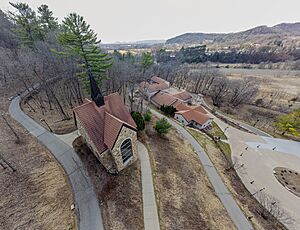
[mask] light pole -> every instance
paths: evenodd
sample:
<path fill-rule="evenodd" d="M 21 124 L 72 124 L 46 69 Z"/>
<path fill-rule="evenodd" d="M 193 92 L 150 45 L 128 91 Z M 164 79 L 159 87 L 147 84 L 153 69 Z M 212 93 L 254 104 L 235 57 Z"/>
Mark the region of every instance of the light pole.
<path fill-rule="evenodd" d="M 250 195 L 253 196 L 257 194 L 257 193 L 262 191 L 266 189 L 264 188 L 261 189 L 257 191 Z"/>

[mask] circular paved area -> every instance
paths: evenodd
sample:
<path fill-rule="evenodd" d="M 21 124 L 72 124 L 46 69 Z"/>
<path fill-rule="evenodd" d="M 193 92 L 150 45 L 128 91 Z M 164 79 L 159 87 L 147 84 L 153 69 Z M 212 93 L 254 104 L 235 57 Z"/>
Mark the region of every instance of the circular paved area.
<path fill-rule="evenodd" d="M 279 201 L 280 207 L 284 210 L 294 219 L 294 223 L 287 223 L 286 226 L 290 229 L 300 229 L 300 198 L 296 196 L 280 184 L 273 174 L 273 169 L 277 167 L 285 167 L 300 172 L 300 143 L 298 142 L 267 137 L 262 137 L 257 135 L 244 132 L 230 126 L 226 130 L 225 134 L 227 135 L 232 151 L 232 158 L 237 161 L 238 174 L 247 188 L 252 194 L 264 188 L 263 192 Z M 217 118 L 214 118 L 216 123 L 224 130 L 229 126 Z M 242 167 L 238 167 L 243 164 L 245 165 Z M 252 184 L 249 182 L 254 181 Z"/>

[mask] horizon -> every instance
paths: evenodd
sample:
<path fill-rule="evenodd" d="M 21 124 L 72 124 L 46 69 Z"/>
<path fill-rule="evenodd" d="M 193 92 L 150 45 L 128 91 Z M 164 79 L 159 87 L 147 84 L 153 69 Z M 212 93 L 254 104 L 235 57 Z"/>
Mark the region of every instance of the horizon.
<path fill-rule="evenodd" d="M 148 40 L 165 40 L 186 33 L 233 33 L 247 30 L 259 26 L 265 25 L 270 27 L 282 23 L 293 23 L 300 22 L 300 16 L 297 9 L 299 9 L 300 3 L 295 0 L 289 0 L 284 4 L 276 3 L 270 0 L 261 1 L 255 0 L 248 3 L 242 3 L 236 0 L 230 0 L 225 3 L 217 0 L 202 3 L 195 0 L 188 0 L 183 3 L 178 0 L 167 0 L 163 1 L 155 0 L 150 4 L 145 0 L 131 0 L 124 2 L 117 2 L 117 0 L 113 0 L 109 2 L 90 0 L 83 2 L 72 2 L 71 5 L 69 1 L 59 2 L 54 2 L 50 0 L 34 0 L 18 1 L 14 0 L 10 2 L 26 2 L 34 11 L 40 4 L 47 4 L 59 21 L 60 22 L 68 13 L 75 12 L 83 16 L 87 22 L 96 33 L 103 44 L 124 43 L 130 43 Z M 8 10 L 13 10 L 8 1 L 0 1 L 0 8 L 5 12 Z M 266 10 L 273 14 L 266 14 Z M 145 14 L 144 10 L 151 13 Z M 96 7 L 89 7 L 94 4 Z M 100 9 L 104 6 L 105 10 Z"/>

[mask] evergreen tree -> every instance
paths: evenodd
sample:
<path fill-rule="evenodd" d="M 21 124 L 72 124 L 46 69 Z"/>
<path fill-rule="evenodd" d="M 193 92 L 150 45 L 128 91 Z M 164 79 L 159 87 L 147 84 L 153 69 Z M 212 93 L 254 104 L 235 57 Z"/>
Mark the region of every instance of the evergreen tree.
<path fill-rule="evenodd" d="M 16 26 L 16 32 L 22 44 L 24 44 L 33 47 L 35 41 L 38 40 L 44 40 L 43 34 L 42 33 L 42 29 L 38 21 L 35 11 L 34 11 L 30 8 L 28 4 L 24 3 L 11 3 L 10 1 L 10 5 L 14 7 L 17 11 L 16 13 L 9 11 L 9 13 L 10 19 L 15 22 Z"/>
<path fill-rule="evenodd" d="M 82 66 L 82 71 L 78 73 L 86 87 L 87 91 L 89 91 L 89 80 L 93 77 L 95 78 L 98 84 L 100 84 L 102 80 L 106 79 L 105 73 L 108 68 L 112 65 L 111 60 L 107 55 L 101 51 L 99 46 L 100 40 L 97 40 L 97 35 L 90 27 L 83 18 L 83 17 L 75 13 L 70 13 L 63 21 L 62 31 L 58 37 L 59 41 L 66 49 L 70 54 L 76 54 L 81 58 L 80 63 L 81 68 Z"/>
<path fill-rule="evenodd" d="M 143 116 L 141 115 L 142 114 L 136 111 L 132 111 L 134 112 L 131 112 L 131 115 L 137 126 L 137 130 L 140 131 L 144 129 L 145 127 L 145 122 Z"/>
<path fill-rule="evenodd" d="M 39 16 L 38 17 L 40 25 L 41 25 L 45 32 L 49 31 L 50 30 L 54 30 L 58 28 L 58 26 L 57 17 L 56 19 L 53 15 L 53 12 L 49 9 L 48 5 L 43 4 L 39 7 L 38 8 L 38 12 Z"/>
<path fill-rule="evenodd" d="M 155 125 L 154 128 L 160 135 L 168 133 L 171 127 L 171 125 L 167 120 L 166 118 L 161 118 L 163 119 L 157 120 Z"/>
<path fill-rule="evenodd" d="M 145 52 L 147 53 L 143 53 L 141 63 L 141 68 L 143 72 L 143 73 L 154 64 L 154 59 L 151 53 L 149 52 Z"/>

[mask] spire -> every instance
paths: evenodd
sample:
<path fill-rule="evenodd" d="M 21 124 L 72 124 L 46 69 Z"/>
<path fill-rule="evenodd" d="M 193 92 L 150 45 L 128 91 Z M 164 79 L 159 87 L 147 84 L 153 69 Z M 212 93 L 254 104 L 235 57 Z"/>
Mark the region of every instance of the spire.
<path fill-rule="evenodd" d="M 100 106 L 104 105 L 104 99 L 98 86 L 96 82 L 96 81 L 93 76 L 88 77 L 90 78 L 91 95 L 92 100 L 95 102 L 98 107 L 102 107 Z"/>

